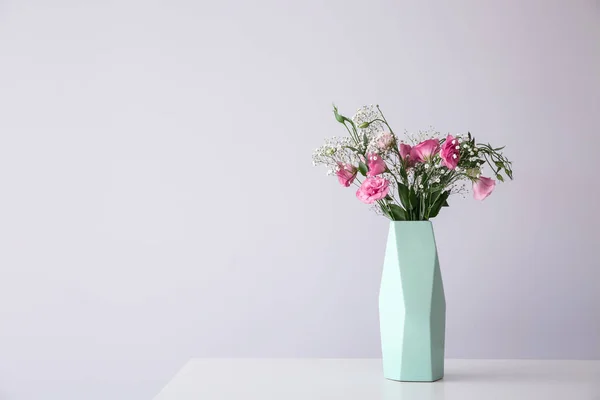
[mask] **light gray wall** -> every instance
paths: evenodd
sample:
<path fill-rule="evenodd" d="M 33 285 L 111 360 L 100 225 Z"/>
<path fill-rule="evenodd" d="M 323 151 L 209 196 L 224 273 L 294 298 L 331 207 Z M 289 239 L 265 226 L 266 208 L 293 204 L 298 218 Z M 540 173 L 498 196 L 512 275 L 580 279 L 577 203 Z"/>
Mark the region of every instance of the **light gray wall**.
<path fill-rule="evenodd" d="M 596 1 L 354 1 L 120 1 L 106 2 L 1 0 L 0 15 L 0 399 L 149 399 L 190 356 L 332 357 L 379 357 L 377 295 L 388 223 L 355 200 L 354 193 L 311 166 L 311 152 L 325 137 L 344 134 L 330 112 L 333 100 L 349 115 L 360 105 L 379 102 L 397 130 L 415 130 L 432 125 L 445 132 L 471 131 L 483 140 L 507 145 L 506 154 L 514 160 L 515 181 L 501 186 L 483 203 L 456 198 L 435 222 L 448 304 L 447 356 L 471 358 L 600 358 L 600 322 L 597 159 L 600 145 L 600 4 Z"/>

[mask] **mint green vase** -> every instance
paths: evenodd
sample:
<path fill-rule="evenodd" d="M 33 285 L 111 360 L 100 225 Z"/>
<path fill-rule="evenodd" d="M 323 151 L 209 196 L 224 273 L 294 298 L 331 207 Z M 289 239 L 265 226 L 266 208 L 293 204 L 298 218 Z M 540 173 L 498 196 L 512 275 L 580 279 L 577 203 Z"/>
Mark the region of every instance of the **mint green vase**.
<path fill-rule="evenodd" d="M 390 226 L 383 269 L 379 300 L 380 325 L 384 378 L 399 381 L 408 381 L 431 382 L 441 379 L 444 373 L 445 311 L 445 299 L 434 234 L 431 221 L 392 221 Z"/>

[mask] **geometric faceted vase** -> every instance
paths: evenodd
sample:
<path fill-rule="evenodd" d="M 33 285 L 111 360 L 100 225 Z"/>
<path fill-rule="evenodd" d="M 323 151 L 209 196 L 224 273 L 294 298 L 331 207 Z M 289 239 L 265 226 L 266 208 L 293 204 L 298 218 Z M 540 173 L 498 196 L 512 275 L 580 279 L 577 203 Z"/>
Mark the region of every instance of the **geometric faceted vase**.
<path fill-rule="evenodd" d="M 380 326 L 384 376 L 388 379 L 399 381 L 408 381 L 431 382 L 441 379 L 444 374 L 445 314 L 445 299 L 432 224 L 428 221 L 391 221 L 390 226 L 383 269 L 379 299 Z"/>

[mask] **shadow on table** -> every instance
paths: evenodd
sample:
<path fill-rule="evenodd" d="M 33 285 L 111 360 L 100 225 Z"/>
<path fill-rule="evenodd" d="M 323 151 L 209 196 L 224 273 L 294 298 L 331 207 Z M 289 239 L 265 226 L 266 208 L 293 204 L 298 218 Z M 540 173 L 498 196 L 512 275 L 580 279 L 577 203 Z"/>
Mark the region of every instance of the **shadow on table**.
<path fill-rule="evenodd" d="M 509 372 L 496 372 L 490 371 L 489 373 L 481 372 L 476 372 L 470 373 L 466 372 L 454 373 L 450 372 L 445 374 L 444 378 L 440 382 L 444 382 L 448 383 L 453 382 L 460 382 L 464 383 L 469 382 L 492 383 L 505 382 L 525 382 L 529 383 L 544 382 L 548 382 L 548 376 L 544 374 L 521 371 Z M 584 379 L 581 376 L 569 375 L 568 374 L 561 377 L 560 381 L 565 382 L 576 382 Z"/>
<path fill-rule="evenodd" d="M 382 400 L 397 400 L 401 399 L 414 400 L 439 400 L 444 399 L 444 384 L 440 384 L 444 381 L 440 380 L 435 382 L 409 382 L 387 381 L 384 384 L 382 388 Z"/>

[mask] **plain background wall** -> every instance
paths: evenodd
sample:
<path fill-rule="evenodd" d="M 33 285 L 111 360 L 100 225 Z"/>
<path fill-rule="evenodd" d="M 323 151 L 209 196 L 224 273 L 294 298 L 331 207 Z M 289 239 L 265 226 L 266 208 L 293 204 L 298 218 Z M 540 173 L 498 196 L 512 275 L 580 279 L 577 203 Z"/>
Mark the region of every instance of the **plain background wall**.
<path fill-rule="evenodd" d="M 377 295 L 388 223 L 356 200 L 353 192 L 311 165 L 311 153 L 326 137 L 345 133 L 330 113 L 332 100 L 349 116 L 362 104 L 379 103 L 397 131 L 435 127 L 443 132 L 473 132 L 480 139 L 503 146 L 514 163 L 516 181 L 502 185 L 484 202 L 458 198 L 434 220 L 447 298 L 447 357 L 600 359 L 600 286 L 597 160 L 600 153 L 600 2 L 591 0 L 567 1 L 296 1 L 30 1 L 0 0 L 0 399 L 148 399 L 160 389 L 189 357 L 379 357 Z"/>

